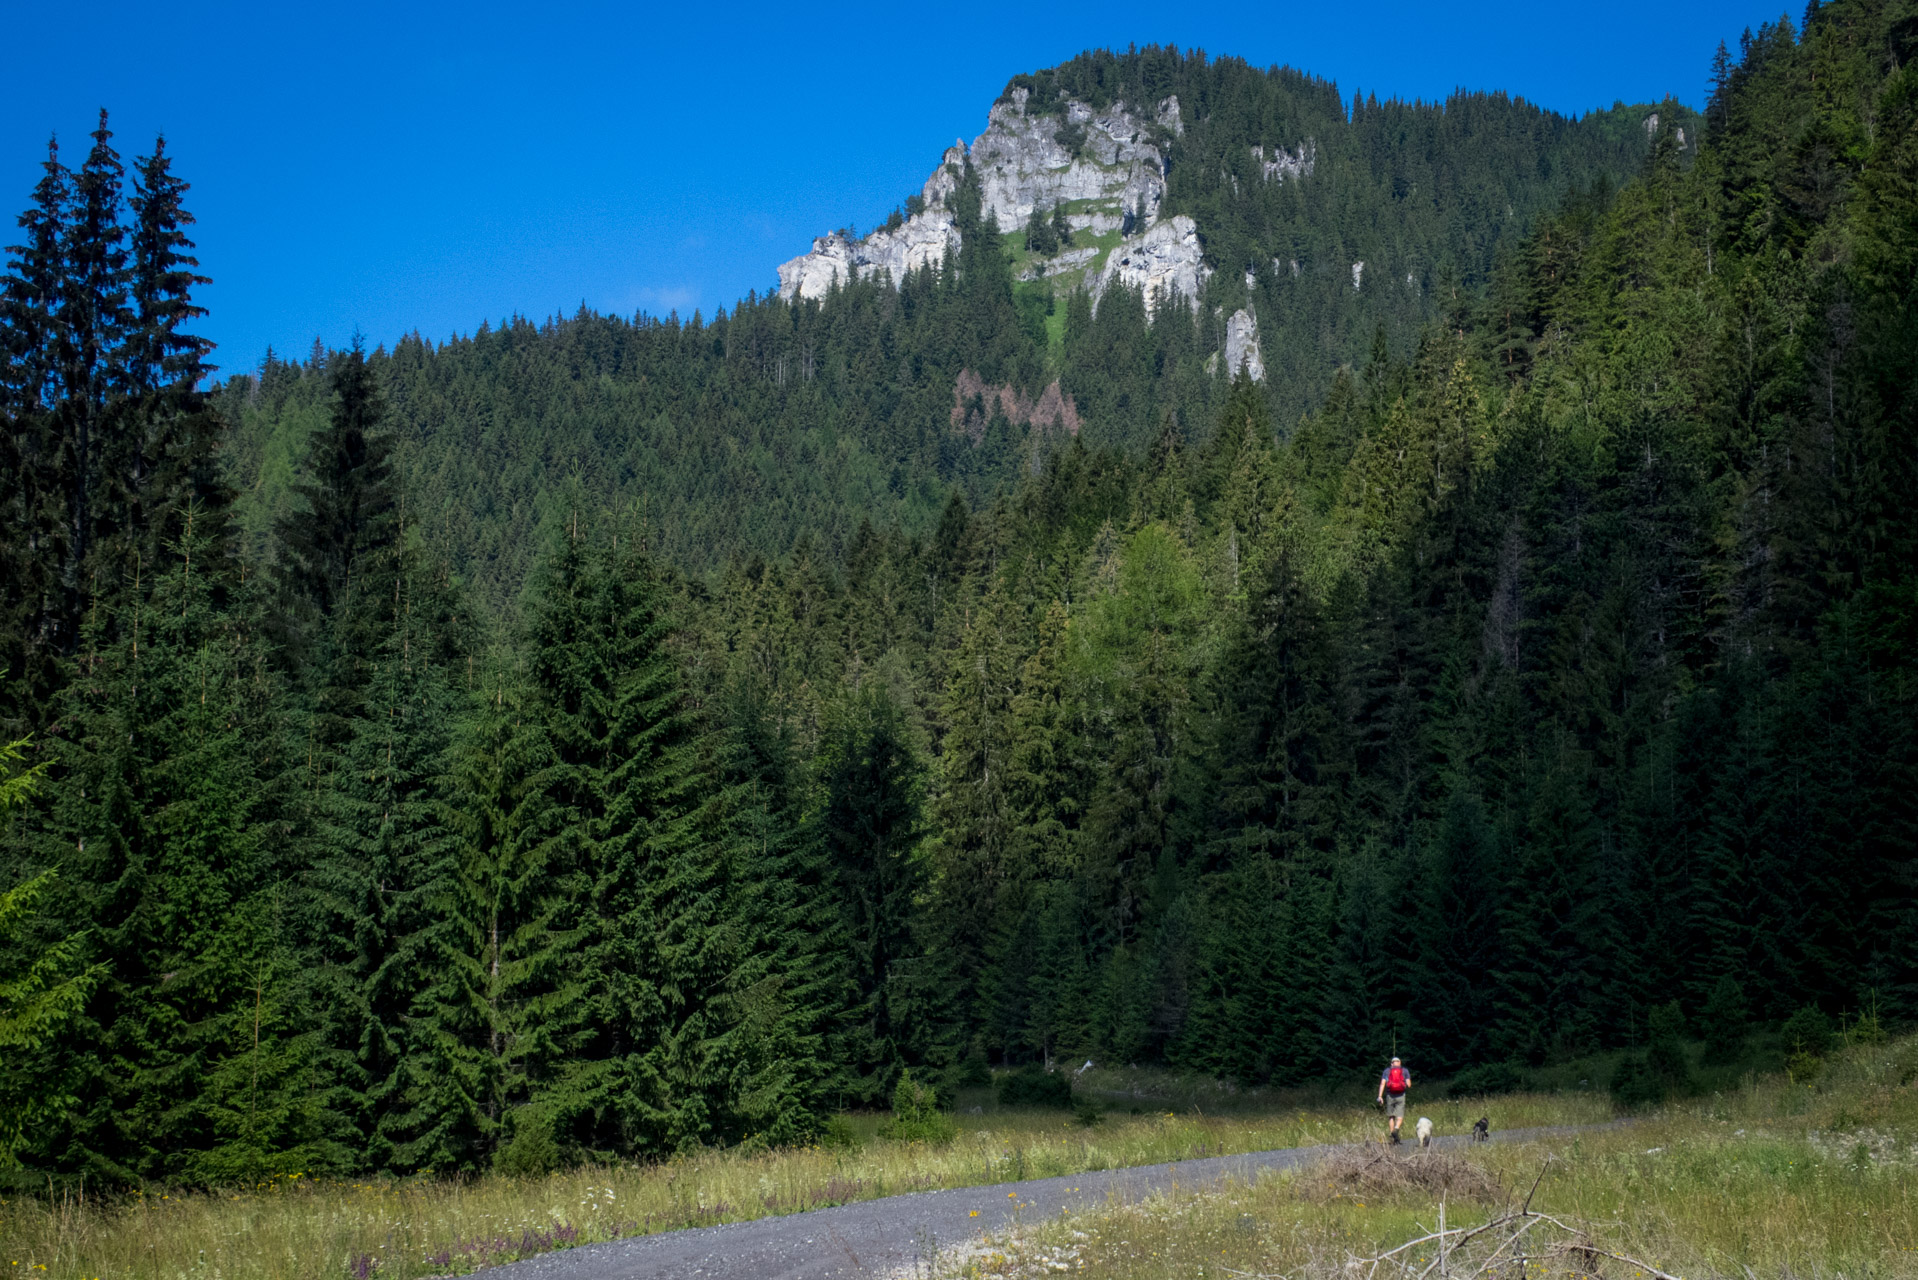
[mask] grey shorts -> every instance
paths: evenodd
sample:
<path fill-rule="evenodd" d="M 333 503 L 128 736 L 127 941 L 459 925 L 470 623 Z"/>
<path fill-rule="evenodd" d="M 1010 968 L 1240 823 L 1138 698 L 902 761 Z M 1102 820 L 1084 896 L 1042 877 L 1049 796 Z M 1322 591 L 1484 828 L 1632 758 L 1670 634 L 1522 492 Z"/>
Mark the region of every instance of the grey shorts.
<path fill-rule="evenodd" d="M 1385 1110 L 1387 1118 L 1404 1118 L 1405 1112 L 1406 1094 L 1394 1095 L 1388 1092 L 1385 1096 Z"/>

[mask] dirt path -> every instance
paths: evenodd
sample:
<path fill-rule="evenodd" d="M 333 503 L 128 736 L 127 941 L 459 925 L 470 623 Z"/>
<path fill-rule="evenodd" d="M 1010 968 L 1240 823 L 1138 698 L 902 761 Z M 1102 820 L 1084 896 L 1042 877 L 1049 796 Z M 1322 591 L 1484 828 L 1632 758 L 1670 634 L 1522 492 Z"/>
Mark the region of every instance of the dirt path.
<path fill-rule="evenodd" d="M 1106 1204 L 1110 1197 L 1129 1202 L 1166 1189 L 1203 1187 L 1227 1178 L 1250 1179 L 1265 1171 L 1298 1168 L 1334 1149 L 1322 1146 L 1283 1149 L 984 1186 L 916 1193 L 713 1227 L 688 1229 L 563 1250 L 488 1271 L 502 1280 L 875 1280 L 929 1258 L 935 1251 L 1017 1223 Z M 1533 1128 L 1494 1133 L 1493 1141 L 1513 1142 L 1571 1132 L 1568 1128 Z M 1445 1147 L 1464 1141 L 1453 1137 L 1437 1139 Z"/>

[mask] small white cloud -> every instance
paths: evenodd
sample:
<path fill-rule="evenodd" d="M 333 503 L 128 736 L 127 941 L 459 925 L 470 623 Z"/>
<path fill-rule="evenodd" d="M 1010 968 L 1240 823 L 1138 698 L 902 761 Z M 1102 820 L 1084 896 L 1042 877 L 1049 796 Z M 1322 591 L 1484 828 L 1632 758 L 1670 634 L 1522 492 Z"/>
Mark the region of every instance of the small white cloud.
<path fill-rule="evenodd" d="M 660 315 L 676 310 L 684 314 L 689 314 L 699 301 L 699 294 L 693 287 L 685 285 L 660 287 L 642 287 L 636 291 L 638 302 L 647 311 Z"/>

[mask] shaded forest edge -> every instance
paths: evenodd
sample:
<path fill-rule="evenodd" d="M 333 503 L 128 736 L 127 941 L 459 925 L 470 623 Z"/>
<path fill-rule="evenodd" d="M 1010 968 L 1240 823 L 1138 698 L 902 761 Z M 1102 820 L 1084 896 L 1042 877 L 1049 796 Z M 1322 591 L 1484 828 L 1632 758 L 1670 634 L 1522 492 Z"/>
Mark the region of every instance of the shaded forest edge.
<path fill-rule="evenodd" d="M 220 400 L 201 392 L 183 190 L 159 149 L 137 163 L 130 201 L 104 120 L 79 171 L 50 160 L 6 282 L 5 700 L 27 739 L 8 790 L 1 1039 L 11 1155 L 30 1175 L 220 1183 L 282 1174 L 527 1169 L 735 1142 L 804 1143 L 834 1110 L 887 1100 L 906 1069 L 951 1088 L 996 1066 L 1095 1058 L 1284 1086 L 1370 1067 L 1395 1048 L 1433 1074 L 1645 1046 L 1644 1070 L 1673 1035 L 1870 1009 L 1893 1024 L 1914 1016 L 1914 645 L 1918 612 L 1912 352 L 1918 349 L 1918 18 L 1897 5 L 1840 0 L 1721 51 L 1702 144 L 1687 154 L 1667 121 L 1631 182 L 1579 188 L 1400 349 L 1387 331 L 1283 432 L 1266 389 L 1241 381 L 1158 402 L 1139 442 L 1068 437 L 1018 460 L 998 489 L 939 497 L 922 533 L 883 519 L 692 574 L 661 549 L 671 530 L 645 505 L 612 510 L 564 486 L 514 609 L 478 608 L 404 485 L 395 387 L 360 350 L 324 354 L 321 422 L 270 528 L 251 527 L 222 470 Z M 1015 294 L 961 288 L 1004 276 L 996 245 L 894 295 L 852 289 L 817 312 L 915 306 L 916 287 L 1019 312 Z M 1004 364 L 957 350 L 953 366 L 1004 380 Z M 951 381 L 927 410 L 950 440 Z"/>

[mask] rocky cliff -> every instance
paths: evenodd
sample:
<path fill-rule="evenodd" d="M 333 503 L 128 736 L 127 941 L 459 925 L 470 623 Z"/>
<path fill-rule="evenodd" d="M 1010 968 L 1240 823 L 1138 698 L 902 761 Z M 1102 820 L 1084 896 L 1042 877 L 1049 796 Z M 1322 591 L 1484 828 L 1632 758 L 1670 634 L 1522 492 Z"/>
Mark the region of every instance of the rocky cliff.
<path fill-rule="evenodd" d="M 1256 317 L 1248 308 L 1240 308 L 1227 321 L 1224 352 L 1227 375 L 1235 378 L 1242 368 L 1253 382 L 1263 381 L 1265 372 L 1264 363 L 1260 347 Z"/>
<path fill-rule="evenodd" d="M 1108 257 L 1098 284 L 1098 293 L 1116 283 L 1142 291 L 1148 320 L 1164 300 L 1176 296 L 1196 308 L 1200 286 L 1211 270 L 1203 263 L 1203 251 L 1195 222 L 1182 214 L 1155 224 L 1136 237 L 1123 241 Z"/>
<path fill-rule="evenodd" d="M 811 251 L 779 266 L 781 297 L 819 298 L 852 278 L 883 278 L 896 285 L 919 266 L 938 266 L 961 238 L 949 202 L 968 161 L 979 177 L 982 208 L 1006 232 L 1022 228 L 1036 209 L 1046 213 L 1063 207 L 1069 228 L 1098 237 L 1130 233 L 1111 254 L 1094 247 L 1069 248 L 1028 270 L 1028 279 L 1083 271 L 1085 283 L 1100 292 L 1115 280 L 1146 290 L 1150 299 L 1173 290 L 1192 301 L 1205 272 L 1195 226 L 1187 217 L 1160 224 L 1166 172 L 1165 143 L 1183 134 L 1184 124 L 1177 96 L 1169 96 L 1143 111 L 1118 102 L 1103 110 L 1067 98 L 1050 110 L 1037 110 L 1025 88 L 1016 88 L 990 110 L 986 129 L 968 147 L 962 141 L 949 149 L 921 192 L 920 208 L 897 224 L 856 239 L 839 232 L 815 239 Z M 1298 160 L 1280 150 L 1286 162 L 1309 173 L 1309 153 L 1301 149 Z"/>
<path fill-rule="evenodd" d="M 957 185 L 968 155 L 963 141 L 956 141 L 921 190 L 922 209 L 896 226 L 880 229 L 857 241 L 838 231 L 815 239 L 812 250 L 779 266 L 781 297 L 822 298 L 836 286 L 856 277 L 879 275 L 897 285 L 908 273 L 927 265 L 938 267 L 960 238 L 947 200 Z"/>
<path fill-rule="evenodd" d="M 1165 192 L 1165 160 L 1157 141 L 1183 128 L 1176 96 L 1159 103 L 1150 121 L 1135 116 L 1121 103 L 1099 113 L 1082 102 L 1067 100 L 1058 114 L 1028 112 L 1029 90 L 1018 88 L 990 110 L 988 127 L 970 148 L 970 158 L 980 174 L 983 204 L 1005 232 L 1021 228 L 1036 208 L 1045 211 L 1068 203 L 1070 225 L 1102 234 L 1121 229 L 1128 214 L 1154 221 Z"/>

